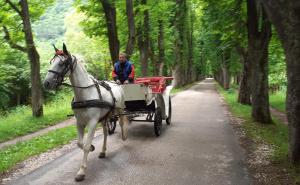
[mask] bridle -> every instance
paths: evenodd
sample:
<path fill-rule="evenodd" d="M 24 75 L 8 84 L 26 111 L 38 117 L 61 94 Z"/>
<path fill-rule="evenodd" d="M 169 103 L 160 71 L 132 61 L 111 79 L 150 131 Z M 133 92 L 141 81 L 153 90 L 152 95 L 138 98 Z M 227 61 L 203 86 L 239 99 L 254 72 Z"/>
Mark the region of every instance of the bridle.
<path fill-rule="evenodd" d="M 53 73 L 57 76 L 56 80 L 57 86 L 59 86 L 63 84 L 65 76 L 68 72 L 72 73 L 75 69 L 77 65 L 77 59 L 76 57 L 72 55 L 68 55 L 64 54 L 61 50 L 57 50 L 53 58 L 50 60 L 50 64 L 53 62 L 54 58 L 59 57 L 60 59 L 59 64 L 60 66 L 64 66 L 63 70 L 61 72 L 52 70 L 48 70 L 48 72 Z M 73 59 L 74 57 L 74 61 Z"/>
<path fill-rule="evenodd" d="M 83 86 L 78 86 L 72 85 L 65 83 L 64 82 L 65 75 L 70 71 L 71 75 L 77 66 L 77 58 L 73 55 L 66 55 L 63 51 L 59 50 L 57 50 L 54 56 L 50 61 L 50 65 L 56 56 L 60 58 L 60 64 L 58 65 L 63 65 L 65 66 L 63 70 L 60 72 L 52 70 L 48 70 L 48 72 L 55 73 L 53 74 L 57 75 L 56 82 L 57 87 L 61 85 L 83 89 L 86 89 L 95 86 L 95 84 L 94 83 L 90 85 L 82 87 Z M 73 56 L 74 60 L 72 58 Z"/>

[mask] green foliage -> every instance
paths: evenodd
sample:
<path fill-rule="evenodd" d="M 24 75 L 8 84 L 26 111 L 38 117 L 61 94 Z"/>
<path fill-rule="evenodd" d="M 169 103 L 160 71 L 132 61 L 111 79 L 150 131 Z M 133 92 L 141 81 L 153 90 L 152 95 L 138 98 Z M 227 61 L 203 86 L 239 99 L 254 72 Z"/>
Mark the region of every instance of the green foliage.
<path fill-rule="evenodd" d="M 269 47 L 269 85 L 271 88 L 275 86 L 279 86 L 279 88 L 284 89 L 286 88 L 287 84 L 286 68 L 285 59 L 283 48 L 276 33 L 274 31 Z"/>
<path fill-rule="evenodd" d="M 32 156 L 42 153 L 59 146 L 64 145 L 75 139 L 77 135 L 75 126 L 71 126 L 53 131 L 52 131 L 44 135 L 37 137 L 27 141 L 21 142 L 15 145 L 10 146 L 0 150 L 0 173 L 2 173 L 10 169 L 18 163 Z"/>
<path fill-rule="evenodd" d="M 215 73 L 219 71 L 223 61 L 225 53 L 230 53 L 230 58 L 224 63 L 229 67 L 231 74 L 236 74 L 240 72 L 240 57 L 236 52 L 236 46 L 245 46 L 245 41 L 246 35 L 245 28 L 243 23 L 245 18 L 245 13 L 239 1 L 231 0 L 224 0 L 220 1 L 203 1 L 203 9 L 204 13 L 201 19 L 202 20 L 200 37 L 203 44 L 203 50 L 205 59 L 210 61 L 211 71 L 210 73 Z"/>
<path fill-rule="evenodd" d="M 284 91 L 279 91 L 275 93 L 270 95 L 270 105 L 274 108 L 282 112 L 286 112 L 286 92 Z"/>
<path fill-rule="evenodd" d="M 81 26 L 83 27 L 84 31 L 88 36 L 92 37 L 104 35 L 106 34 L 106 26 L 104 14 L 102 6 L 100 1 L 96 0 L 90 0 L 86 1 L 80 0 L 76 0 L 75 6 L 86 15 L 85 19 L 81 22 Z"/>
<path fill-rule="evenodd" d="M 4 43 L 0 51 L 0 112 L 6 109 L 10 106 L 21 102 L 16 102 L 19 96 L 19 101 L 27 101 L 21 98 L 27 96 L 29 92 L 29 67 L 26 60 L 24 55 L 9 49 Z"/>
<path fill-rule="evenodd" d="M 11 39 L 16 43 L 24 43 L 25 39 L 24 38 L 24 34 L 22 30 L 22 19 L 14 9 L 7 3 L 1 3 L 0 12 L 0 27 L 5 26 L 7 27 L 10 33 Z M 31 22 L 33 22 L 37 21 L 44 12 L 46 8 L 53 4 L 54 0 L 29 0 L 28 3 L 30 18 Z M 20 10 L 21 10 L 20 5 L 16 1 L 12 1 L 16 7 Z"/>
<path fill-rule="evenodd" d="M 74 12 L 65 17 L 65 21 L 67 29 L 65 34 L 65 38 L 69 51 L 70 51 L 78 56 L 80 56 L 86 61 L 85 66 L 90 74 L 99 79 L 109 79 L 111 74 L 111 68 L 110 55 L 108 49 L 108 45 L 105 37 L 88 37 L 84 32 L 80 26 L 80 22 L 84 22 L 87 17 L 82 13 Z"/>
<path fill-rule="evenodd" d="M 0 38 L 0 84 L 1 84 L 0 91 L 1 89 L 0 98 L 0 114 L 3 114 L 9 108 L 21 104 L 26 104 L 31 101 L 29 97 L 30 91 L 30 69 L 28 59 L 26 59 L 26 54 L 18 50 L 10 49 L 6 39 L 8 39 L 13 43 L 25 47 L 25 43 L 24 32 L 22 24 L 22 19 L 20 15 L 6 2 L 1 2 L 0 13 L 0 29 L 1 33 Z M 28 2 L 30 18 L 32 23 L 37 22 L 43 13 L 44 13 L 45 9 L 53 4 L 54 0 L 44 0 L 40 1 L 32 0 Z M 14 5 L 20 12 L 21 9 L 20 4 L 16 1 L 11 1 Z M 7 28 L 9 35 L 4 34 L 4 27 Z M 45 26 L 49 30 L 50 25 Z"/>
<path fill-rule="evenodd" d="M 53 6 L 49 7 L 41 17 L 40 15 L 39 21 L 34 22 L 33 27 L 33 29 L 36 34 L 36 38 L 40 41 L 47 41 L 49 44 L 49 41 L 56 41 L 63 37 L 66 29 L 65 25 L 64 18 L 69 12 L 73 10 L 72 6 L 73 2 L 73 0 L 56 0 Z"/>

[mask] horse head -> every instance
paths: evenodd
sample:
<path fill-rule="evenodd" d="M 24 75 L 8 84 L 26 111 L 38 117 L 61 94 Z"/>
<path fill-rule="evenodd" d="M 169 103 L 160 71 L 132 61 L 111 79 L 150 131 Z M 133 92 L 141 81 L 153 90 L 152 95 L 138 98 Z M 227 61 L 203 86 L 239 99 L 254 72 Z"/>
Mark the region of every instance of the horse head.
<path fill-rule="evenodd" d="M 73 60 L 71 55 L 67 49 L 66 45 L 64 43 L 63 46 L 63 50 L 60 50 L 55 47 L 55 45 L 53 45 L 55 52 L 55 54 L 53 58 L 52 58 L 50 62 L 51 66 L 47 74 L 43 84 L 46 89 L 50 90 L 57 89 L 63 82 L 65 77 L 67 77 L 71 74 L 75 67 L 75 64 L 76 60 Z"/>

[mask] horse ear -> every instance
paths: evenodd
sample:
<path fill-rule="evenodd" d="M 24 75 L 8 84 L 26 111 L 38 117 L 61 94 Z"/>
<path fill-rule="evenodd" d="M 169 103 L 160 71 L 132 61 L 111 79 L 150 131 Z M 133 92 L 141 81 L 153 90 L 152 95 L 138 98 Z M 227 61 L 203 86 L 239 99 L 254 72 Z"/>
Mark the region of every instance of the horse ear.
<path fill-rule="evenodd" d="M 69 51 L 68 53 L 67 48 L 64 42 L 63 45 L 63 50 L 64 54 L 69 55 Z"/>
<path fill-rule="evenodd" d="M 59 51 L 58 50 L 54 44 L 52 44 L 54 48 L 55 52 Z"/>

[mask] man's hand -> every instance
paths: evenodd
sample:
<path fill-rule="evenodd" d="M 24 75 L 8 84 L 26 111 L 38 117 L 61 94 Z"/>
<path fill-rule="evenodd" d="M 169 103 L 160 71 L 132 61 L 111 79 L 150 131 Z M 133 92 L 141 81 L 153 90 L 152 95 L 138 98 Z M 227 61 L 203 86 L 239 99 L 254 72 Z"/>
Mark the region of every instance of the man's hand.
<path fill-rule="evenodd" d="M 120 80 L 116 80 L 116 83 L 120 85 L 121 84 Z"/>
<path fill-rule="evenodd" d="M 125 79 L 124 84 L 128 84 L 129 82 L 130 81 L 126 80 Z"/>

